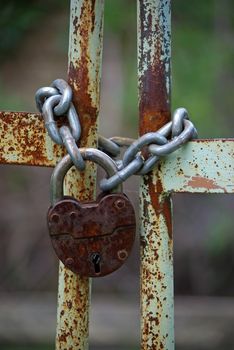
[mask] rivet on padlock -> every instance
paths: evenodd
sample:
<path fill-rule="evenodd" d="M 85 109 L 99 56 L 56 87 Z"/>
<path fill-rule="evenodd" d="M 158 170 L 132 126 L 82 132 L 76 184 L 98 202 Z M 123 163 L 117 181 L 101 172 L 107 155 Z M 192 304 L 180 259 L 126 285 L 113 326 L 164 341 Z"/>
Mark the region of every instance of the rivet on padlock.
<path fill-rule="evenodd" d="M 129 255 L 133 245 L 135 236 L 135 216 L 133 207 L 126 195 L 122 193 L 122 185 L 115 189 L 114 193 L 101 193 L 98 197 L 96 201 L 80 202 L 71 197 L 64 197 L 63 192 L 63 187 L 64 177 L 73 164 L 69 155 L 67 155 L 59 162 L 55 168 L 51 178 L 51 206 L 49 209 L 47 218 L 49 231 L 53 246 L 58 257 L 63 263 L 67 267 L 74 272 L 82 276 L 93 277 L 105 276 L 119 268 L 125 262 Z M 92 161 L 100 165 L 106 172 L 109 177 L 115 174 L 117 170 L 115 163 L 110 157 L 98 150 L 94 149 L 80 149 L 83 159 Z"/>

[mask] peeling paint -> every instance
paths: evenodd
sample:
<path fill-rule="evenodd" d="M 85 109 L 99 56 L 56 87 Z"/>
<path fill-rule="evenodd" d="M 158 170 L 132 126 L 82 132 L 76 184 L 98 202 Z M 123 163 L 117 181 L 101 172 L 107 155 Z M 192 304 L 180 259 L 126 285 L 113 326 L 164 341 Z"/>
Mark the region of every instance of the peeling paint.
<path fill-rule="evenodd" d="M 33 165 L 40 166 L 54 166 L 57 162 L 64 154 L 64 149 L 59 146 L 54 144 L 48 136 L 45 129 L 43 119 L 41 115 L 32 113 L 22 112 L 0 112 L 0 164 L 7 164 Z"/>
<path fill-rule="evenodd" d="M 192 177 L 191 177 L 187 184 L 187 186 L 194 188 L 194 189 L 199 188 L 203 188 L 208 190 L 212 190 L 220 189 L 225 192 L 226 192 L 225 188 L 222 187 L 216 184 L 214 180 L 205 178 L 204 177 L 194 176 Z"/>
<path fill-rule="evenodd" d="M 160 179 L 164 193 L 234 193 L 234 139 L 215 139 L 211 140 L 195 140 L 190 142 L 172 154 L 164 158 L 160 162 L 160 166 L 155 169 L 153 173 L 153 181 L 156 182 L 156 179 Z"/>
<path fill-rule="evenodd" d="M 214 140 L 195 140 L 163 159 L 154 171 L 142 179 L 140 192 L 141 246 L 141 310 L 142 314 L 141 325 L 142 329 L 141 350 L 174 349 L 173 275 L 172 219 L 170 194 L 174 192 L 201 193 L 234 193 L 234 139 L 216 139 Z M 138 54 L 140 134 L 158 129 L 170 119 L 170 0 L 138 0 Z M 97 118 L 99 109 L 103 19 L 103 0 L 71 0 L 71 9 L 70 46 L 68 79 L 74 91 L 74 102 L 82 122 L 82 146 L 96 146 Z M 19 164 L 43 166 L 54 166 L 64 154 L 64 149 L 51 141 L 45 130 L 42 115 L 26 112 L 0 112 L 0 164 Z M 88 349 L 88 332 L 90 293 L 89 280 L 75 275 L 60 264 L 59 275 L 58 311 L 56 349 L 73 349 L 84 350 Z M 66 179 L 65 194 L 73 195 L 81 200 L 88 200 L 93 197 L 95 184 L 95 166 L 89 165 L 84 174 L 80 174 L 72 167 Z M 61 118 L 58 123 L 64 123 L 65 119 Z"/>
<path fill-rule="evenodd" d="M 97 141 L 97 119 L 99 111 L 100 88 L 101 65 L 103 30 L 103 22 L 104 0 L 71 0 L 69 53 L 68 76 L 68 80 L 73 89 L 73 102 L 78 112 L 82 127 L 82 133 L 80 143 L 83 147 L 96 147 Z M 90 284 L 89 279 L 80 277 L 64 267 L 60 262 L 57 323 L 56 350 L 74 349 L 79 350 L 88 350 L 90 292 Z M 80 174 L 73 168 L 69 171 L 69 175 L 66 180 L 65 194 L 73 195 L 80 200 L 89 200 L 93 198 L 95 194 L 95 188 L 96 168 L 94 164 L 87 164 L 85 173 Z"/>
<path fill-rule="evenodd" d="M 163 179 L 155 178 L 151 172 L 141 180 L 140 192 L 141 251 L 141 350 L 172 349 L 174 345 L 173 275 L 172 234 L 171 198 L 163 192 Z M 138 76 L 140 124 L 139 129 L 141 135 L 147 132 L 154 131 L 158 129 L 170 120 L 170 25 L 170 1 L 158 0 L 138 0 Z"/>
<path fill-rule="evenodd" d="M 148 132 L 157 130 L 170 119 L 170 54 L 171 50 L 170 41 L 170 14 L 171 10 L 170 5 L 170 1 L 162 1 L 138 0 L 138 25 L 140 29 L 138 32 L 138 68 L 139 106 L 140 115 L 145 117 L 140 118 L 140 130 L 141 134 Z"/>

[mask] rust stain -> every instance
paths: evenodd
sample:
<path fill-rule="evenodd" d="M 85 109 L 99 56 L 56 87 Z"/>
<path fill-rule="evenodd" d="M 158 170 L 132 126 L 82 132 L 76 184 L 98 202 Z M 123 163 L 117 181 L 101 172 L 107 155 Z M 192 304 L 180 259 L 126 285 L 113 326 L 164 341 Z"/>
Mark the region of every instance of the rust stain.
<path fill-rule="evenodd" d="M 80 276 L 91 277 L 99 277 L 104 276 L 112 272 L 121 267 L 130 254 L 134 242 L 136 226 L 134 208 L 125 194 L 109 194 L 102 197 L 95 201 L 90 201 L 83 203 L 71 198 L 62 199 L 49 209 L 48 216 L 48 226 L 53 246 L 58 257 L 63 263 L 69 269 Z M 100 257 L 100 263 L 95 265 L 92 258 L 95 255 Z M 72 309 L 72 303 L 67 303 L 68 308 Z"/>
<path fill-rule="evenodd" d="M 141 345 L 142 349 L 149 349 L 154 350 L 166 348 L 166 337 L 162 330 L 165 320 L 163 313 L 165 308 L 165 299 L 164 301 L 166 286 L 165 276 L 160 269 L 158 262 L 165 264 L 164 255 L 168 255 L 169 259 L 166 263 L 171 264 L 172 228 L 171 207 L 170 198 L 164 194 L 161 180 L 158 178 L 155 185 L 153 181 L 153 176 L 150 172 L 143 180 L 142 198 L 140 198 L 143 211 L 141 215 L 142 225 L 144 227 L 141 248 L 142 265 L 141 276 L 142 314 L 142 336 Z M 167 45 L 165 31 L 167 27 L 165 23 L 160 22 L 165 19 L 160 18 L 158 6 L 166 6 L 166 2 L 159 2 L 138 0 L 139 10 L 140 41 L 138 41 L 139 73 L 139 112 L 140 116 L 139 125 L 139 130 L 140 136 L 147 132 L 156 131 L 170 120 L 170 59 L 166 45 Z M 168 237 L 160 230 L 164 230 L 160 225 L 161 218 L 163 218 L 166 226 L 165 232 L 167 231 Z M 165 244 L 168 244 L 168 248 L 165 252 Z M 157 280 L 158 281 L 150 283 L 150 281 Z M 151 301 L 155 300 L 155 305 Z"/>
<path fill-rule="evenodd" d="M 65 149 L 54 144 L 47 139 L 42 115 L 24 112 L 0 112 L 0 135 L 1 139 L 0 148 L 0 163 L 33 165 L 42 166 L 54 166 L 57 162 L 64 154 Z M 98 65 L 96 65 L 96 81 L 91 78 L 90 73 L 92 66 L 89 50 L 91 33 L 95 30 L 95 0 L 83 1 L 81 21 L 75 15 L 73 23 L 73 35 L 77 33 L 81 34 L 81 55 L 79 60 L 70 64 L 69 71 L 69 81 L 73 88 L 74 94 L 74 103 L 79 113 L 83 130 L 82 137 L 82 143 L 85 145 L 90 142 L 90 146 L 95 146 L 95 142 L 94 137 L 90 137 L 92 143 L 88 140 L 88 136 L 93 136 L 96 132 L 96 120 L 98 112 L 99 82 Z M 65 270 L 60 266 L 60 274 L 62 275 L 64 270 L 64 284 L 63 292 L 58 298 L 63 298 L 64 302 L 60 306 L 59 316 L 63 321 L 61 329 L 58 329 L 58 342 L 56 348 L 66 350 L 65 344 L 74 337 L 74 347 L 69 346 L 69 349 L 81 349 L 86 341 L 88 330 L 88 323 L 87 323 L 89 300 L 89 283 L 87 279 L 77 277 L 71 272 Z M 95 173 L 93 166 L 90 166 L 87 174 L 78 182 L 80 186 L 79 191 L 75 188 L 77 184 L 72 183 L 71 178 L 68 182 L 72 191 L 88 197 L 92 195 L 94 184 L 94 180 L 87 181 L 91 175 Z M 101 34 L 99 34 L 100 46 L 97 51 L 97 60 L 100 60 L 101 50 Z M 64 123 L 64 119 L 59 119 L 58 123 Z M 86 191 L 86 186 L 89 181 L 90 187 Z M 74 44 L 77 45 L 77 38 L 74 37 Z M 72 327 L 68 327 L 73 318 Z M 92 103 L 92 95 L 96 98 Z M 77 327 L 80 333 L 76 336 L 77 331 Z"/>
<path fill-rule="evenodd" d="M 28 165 L 47 166 L 54 166 L 59 158 L 64 155 L 64 150 L 62 150 L 60 146 L 56 145 L 54 146 L 52 140 L 51 143 L 53 151 L 53 155 L 49 160 L 46 142 L 46 132 L 41 114 L 37 114 L 26 112 L 0 112 L 0 136 L 1 140 L 0 147 L 0 163 Z"/>
<path fill-rule="evenodd" d="M 91 29 L 92 33 L 93 33 L 95 26 L 95 8 L 96 0 L 92 0 L 91 3 L 91 15 L 92 25 Z"/>
<path fill-rule="evenodd" d="M 165 62 L 163 62 L 161 58 L 163 53 L 162 50 L 162 40 L 164 39 L 154 41 L 153 37 L 156 33 L 160 33 L 159 21 L 156 21 L 155 25 L 153 25 L 152 16 L 151 12 L 148 13 L 147 2 L 139 1 L 140 5 L 140 17 L 142 34 L 143 40 L 141 40 L 140 53 L 139 71 L 144 72 L 140 78 L 139 84 L 140 100 L 139 98 L 140 124 L 140 133 L 141 135 L 148 132 L 157 130 L 170 120 L 170 97 L 168 94 L 166 84 L 166 75 Z M 151 57 L 149 52 L 144 53 L 144 41 L 146 39 L 153 53 L 153 62 Z M 146 70 L 144 70 L 144 66 L 148 66 Z M 155 41 L 155 47 L 152 46 Z"/>
<path fill-rule="evenodd" d="M 170 196 L 163 194 L 163 189 L 162 184 L 160 179 L 157 180 L 156 187 L 153 183 L 152 177 L 152 173 L 150 173 L 147 180 L 151 202 L 153 208 L 157 217 L 161 215 L 163 215 L 168 231 L 169 238 L 172 239 L 172 222 L 171 207 L 171 203 Z M 160 246 L 160 241 L 159 244 Z"/>
<path fill-rule="evenodd" d="M 87 145 L 87 138 L 90 133 L 96 133 L 96 121 L 99 109 L 96 102 L 92 100 L 92 96 L 99 96 L 99 81 L 93 82 L 90 75 L 94 63 L 92 63 L 89 49 L 91 45 L 90 44 L 91 37 L 94 30 L 95 22 L 95 5 L 96 1 L 90 0 L 83 3 L 81 10 L 81 15 L 78 21 L 76 17 L 73 22 L 74 28 L 74 33 L 80 41 L 79 43 L 80 49 L 80 56 L 78 60 L 70 63 L 68 71 L 68 80 L 74 91 L 73 103 L 78 112 L 82 127 L 82 132 L 81 145 Z M 101 52 L 101 47 L 97 53 L 100 58 Z"/>
<path fill-rule="evenodd" d="M 72 302 L 69 300 L 67 303 L 68 310 L 69 309 L 73 308 L 72 307 Z"/>
<path fill-rule="evenodd" d="M 216 184 L 214 180 L 198 176 L 195 176 L 191 177 L 187 184 L 189 186 L 193 188 L 205 188 L 208 190 L 216 189 L 220 189 L 224 192 L 227 192 L 225 188 L 220 186 Z M 187 177 L 189 176 L 184 176 Z"/>
<path fill-rule="evenodd" d="M 148 7 L 147 2 L 139 1 L 140 7 L 140 13 L 141 31 L 142 39 L 140 45 L 140 60 L 138 70 L 145 73 L 140 76 L 139 87 L 139 109 L 140 119 L 139 130 L 141 135 L 145 133 L 157 130 L 170 120 L 170 97 L 168 94 L 166 84 L 166 73 L 165 62 L 162 61 L 162 42 L 163 38 L 154 41 L 153 37 L 156 33 L 160 33 L 159 19 L 156 21 L 154 26 L 153 24 L 151 11 L 148 11 Z M 163 213 L 167 225 L 170 239 L 172 235 L 172 229 L 170 203 L 170 199 L 166 197 L 167 198 L 159 199 L 159 194 L 162 193 L 162 185 L 159 179 L 154 187 L 151 172 L 146 180 L 146 186 L 148 186 L 152 205 L 155 211 L 156 215 Z M 151 52 L 153 52 L 153 61 L 151 61 L 150 53 L 144 53 L 144 42 L 145 38 L 151 46 L 155 41 L 155 47 L 151 47 Z M 148 66 L 146 70 L 144 70 L 144 66 Z"/>
<path fill-rule="evenodd" d="M 63 333 L 63 334 L 59 336 L 59 342 L 61 343 L 62 342 L 66 342 L 67 340 L 67 336 L 69 336 L 69 334 L 67 333 Z"/>
<path fill-rule="evenodd" d="M 102 16 L 96 17 L 96 7 L 99 7 L 97 13 L 102 9 L 103 4 L 94 0 L 85 0 L 81 1 L 72 1 L 73 5 L 71 16 L 73 22 L 73 26 L 70 39 L 71 47 L 68 71 L 68 81 L 73 90 L 73 102 L 79 116 L 82 127 L 81 139 L 79 145 L 83 147 L 96 147 L 97 119 L 99 108 L 99 87 L 102 40 Z M 66 344 L 68 349 L 83 349 L 87 347 L 88 333 L 89 303 L 89 282 L 88 278 L 76 275 L 65 267 L 60 269 L 62 285 L 64 286 L 61 295 L 60 307 L 65 309 L 64 318 L 58 328 L 58 335 L 61 333 L 69 333 L 66 343 L 60 344 L 58 336 L 58 349 L 64 350 Z M 77 175 L 76 169 L 72 168 L 69 176 L 65 182 L 70 194 L 83 201 L 93 199 L 95 180 L 95 164 L 87 164 L 86 171 Z M 100 41 L 99 47 L 95 47 L 98 41 Z"/>
<path fill-rule="evenodd" d="M 89 299 L 86 297 L 84 297 L 89 295 L 89 286 L 88 279 L 84 277 L 80 277 L 75 281 L 77 281 L 76 286 L 75 284 L 73 288 L 76 290 L 76 293 L 74 293 L 74 297 L 73 301 L 75 306 L 74 307 L 74 308 L 80 317 L 86 317 L 84 310 L 86 310 L 89 304 Z M 83 288 L 82 293 L 79 287 L 80 282 L 81 283 L 83 284 Z M 88 329 L 88 325 L 84 325 L 87 323 L 85 322 L 83 322 L 85 329 Z M 75 325 L 75 320 L 74 323 Z"/>

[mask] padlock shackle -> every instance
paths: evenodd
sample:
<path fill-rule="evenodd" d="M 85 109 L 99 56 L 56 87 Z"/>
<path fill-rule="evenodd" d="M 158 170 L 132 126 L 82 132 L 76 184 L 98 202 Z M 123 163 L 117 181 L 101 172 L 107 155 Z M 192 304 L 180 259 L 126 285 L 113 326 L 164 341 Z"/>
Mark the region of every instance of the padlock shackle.
<path fill-rule="evenodd" d="M 51 177 L 50 186 L 50 192 L 51 204 L 53 205 L 63 198 L 64 195 L 63 186 L 65 176 L 71 167 L 74 165 L 69 155 L 63 157 L 55 167 Z M 110 177 L 117 173 L 118 169 L 113 159 L 101 151 L 97 149 L 91 148 L 79 148 L 80 152 L 84 160 L 88 160 L 93 162 L 101 166 L 106 172 L 108 177 Z M 114 192 L 122 192 L 122 186 L 118 185 L 114 190 Z"/>

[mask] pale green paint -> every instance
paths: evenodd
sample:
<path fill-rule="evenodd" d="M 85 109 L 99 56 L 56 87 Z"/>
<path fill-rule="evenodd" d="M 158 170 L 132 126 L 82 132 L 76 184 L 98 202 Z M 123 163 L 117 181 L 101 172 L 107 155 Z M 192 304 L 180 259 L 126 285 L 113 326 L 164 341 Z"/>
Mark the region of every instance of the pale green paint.
<path fill-rule="evenodd" d="M 170 199 L 166 198 L 162 193 L 157 194 L 159 209 L 151 200 L 157 196 L 150 191 L 151 179 L 147 176 L 141 181 L 140 192 L 140 224 L 141 246 L 141 350 L 164 349 L 170 350 L 174 349 L 174 301 L 173 278 L 173 243 L 167 226 L 166 215 L 170 215 Z M 161 70 L 163 66 L 165 71 L 164 78 L 166 80 L 161 82 L 161 88 L 166 87 L 164 96 L 169 108 L 170 102 L 170 69 L 171 47 L 171 22 L 170 1 L 160 0 L 138 0 L 138 81 L 140 90 L 143 96 L 146 92 L 142 91 L 142 78 L 147 70 L 148 72 L 145 79 L 149 79 L 148 83 L 151 84 L 150 79 L 154 79 L 152 70 Z M 143 4 L 145 13 L 145 22 L 140 17 L 140 3 Z M 164 211 L 165 203 L 167 203 L 167 207 L 169 214 Z M 147 83 L 144 79 L 145 86 L 147 90 Z M 148 106 L 144 106 L 146 112 Z M 151 126 L 153 131 L 154 125 Z"/>
<path fill-rule="evenodd" d="M 149 187 L 141 180 L 140 193 L 140 210 L 141 214 L 140 221 L 141 241 L 145 242 L 144 247 L 141 252 L 141 318 L 142 335 L 141 350 L 160 349 L 160 344 L 163 344 L 162 349 L 173 349 L 174 345 L 174 309 L 173 270 L 173 250 L 172 241 L 169 236 L 168 230 L 165 219 L 163 209 L 159 215 L 154 211 L 149 194 Z M 163 194 L 159 194 L 159 202 L 163 208 L 164 201 L 168 199 Z"/>
<path fill-rule="evenodd" d="M 189 143 L 170 155 L 161 160 L 160 165 L 160 172 L 156 168 L 154 172 L 154 183 L 159 176 L 161 180 L 164 192 L 173 192 L 178 193 L 182 192 L 197 193 L 234 193 L 234 140 L 226 140 L 209 140 L 201 142 L 195 140 Z"/>
<path fill-rule="evenodd" d="M 151 27 L 152 31 L 142 38 L 140 31 L 138 31 L 138 65 L 140 60 L 140 56 L 144 56 L 148 59 L 144 61 L 142 67 L 138 71 L 138 77 L 141 78 L 150 66 L 148 65 L 154 65 L 157 47 L 160 47 L 162 54 L 160 58 L 160 62 L 164 63 L 165 70 L 166 86 L 167 90 L 168 102 L 169 104 L 170 94 L 170 68 L 171 46 L 171 1 L 159 0 L 144 0 L 146 22 L 150 15 Z M 137 15 L 140 21 L 140 15 L 139 6 L 137 6 Z M 145 23 L 142 23 L 144 27 Z"/>
<path fill-rule="evenodd" d="M 66 268 L 60 262 L 59 273 L 58 306 L 57 317 L 56 350 L 72 349 L 75 350 L 88 350 L 89 326 L 90 286 L 89 278 L 82 278 L 76 275 Z M 92 4 L 92 0 L 71 0 L 70 23 L 69 58 L 69 67 L 71 63 L 74 67 L 78 67 L 81 63 L 80 59 L 83 52 L 88 60 L 88 90 L 93 108 L 99 111 L 100 91 L 99 86 L 101 74 L 102 41 L 103 35 L 103 22 L 104 0 L 99 0 L 95 1 L 95 23 L 91 24 L 93 19 L 89 17 L 84 19 L 85 7 L 90 9 L 87 12 L 91 13 Z M 87 163 L 85 174 L 81 180 L 77 170 L 72 172 L 72 168 L 67 177 L 64 192 L 86 201 L 91 194 L 95 195 L 95 191 L 94 186 L 96 178 L 96 168 L 94 164 L 88 165 Z M 95 146 L 97 137 L 96 132 L 96 124 L 89 131 L 89 135 L 83 146 Z M 79 20 L 84 23 L 88 23 L 87 27 L 83 24 L 82 30 L 88 30 L 89 42 L 84 42 L 85 37 L 82 38 L 79 24 Z M 88 50 L 84 53 L 84 45 Z M 73 87 L 78 90 L 76 86 Z"/>
<path fill-rule="evenodd" d="M 84 9 L 83 4 L 91 9 L 93 5 L 92 6 L 92 1 L 88 0 L 84 1 L 78 0 L 71 0 L 71 5 L 70 30 L 71 34 L 69 38 L 69 62 L 71 62 L 76 66 L 78 65 L 81 58 L 82 45 L 87 45 L 87 54 L 89 58 L 88 65 L 89 87 L 88 91 L 91 97 L 93 107 L 99 108 L 100 90 L 100 84 L 99 84 L 101 73 L 102 42 L 103 34 L 103 23 L 104 19 L 103 15 L 104 7 L 104 0 L 99 0 L 95 1 L 95 10 L 94 8 L 95 16 L 95 23 L 92 23 L 93 19 L 91 16 L 86 16 Z M 83 32 L 77 31 L 76 35 L 73 33 L 75 25 L 74 26 L 74 22 L 78 28 L 80 18 L 87 23 L 87 27 L 85 29 L 90 32 L 88 44 L 85 40 L 87 40 L 86 36 L 82 36 Z"/>

